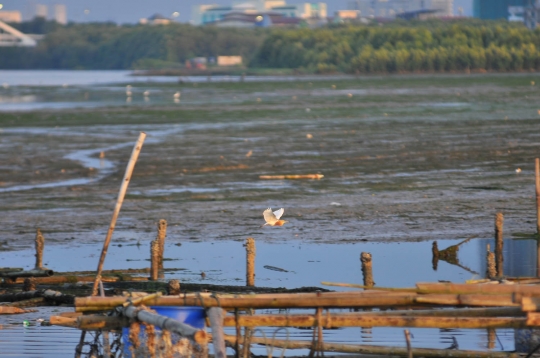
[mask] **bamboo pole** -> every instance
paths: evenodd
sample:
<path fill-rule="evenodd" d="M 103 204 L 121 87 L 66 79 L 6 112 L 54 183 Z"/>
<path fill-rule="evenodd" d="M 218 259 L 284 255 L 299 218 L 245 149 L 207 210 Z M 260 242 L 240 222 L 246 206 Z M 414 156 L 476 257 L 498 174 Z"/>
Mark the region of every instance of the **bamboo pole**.
<path fill-rule="evenodd" d="M 256 253 L 255 240 L 251 237 L 246 240 L 246 286 L 250 287 L 255 286 L 255 259 Z"/>
<path fill-rule="evenodd" d="M 491 245 L 487 244 L 487 255 L 486 259 L 487 263 L 486 266 L 487 266 L 487 270 L 486 274 L 487 278 L 492 279 L 496 277 L 497 273 L 495 261 L 495 257 L 494 253 L 490 251 L 490 246 Z"/>
<path fill-rule="evenodd" d="M 49 269 L 32 269 L 34 270 L 8 272 L 0 273 L 0 277 L 9 278 L 13 280 L 16 280 L 17 278 L 30 277 L 48 277 L 54 275 L 54 271 Z"/>
<path fill-rule="evenodd" d="M 441 294 L 491 294 L 495 295 L 499 294 L 503 295 L 510 294 L 521 294 L 529 296 L 540 296 L 540 286 L 536 285 L 510 284 L 466 284 L 444 283 L 416 283 L 419 294 L 430 294 L 434 293 Z"/>
<path fill-rule="evenodd" d="M 468 306 L 491 307 L 519 307 L 521 304 L 521 298 L 513 294 L 496 295 L 486 294 L 430 294 L 428 295 L 421 295 L 417 297 L 416 302 L 418 304 L 445 305 L 446 306 Z"/>
<path fill-rule="evenodd" d="M 105 241 L 104 242 L 100 258 L 92 291 L 92 295 L 95 296 L 98 294 L 98 285 L 101 278 L 104 263 L 108 248 L 116 223 L 131 177 L 134 168 L 146 136 L 145 132 L 141 132 L 137 141 L 134 147 L 124 175 L 117 199 L 117 200 Z"/>
<path fill-rule="evenodd" d="M 537 228 L 537 235 L 539 235 L 540 237 L 540 159 L 536 157 L 535 162 L 535 192 L 536 196 Z"/>
<path fill-rule="evenodd" d="M 412 316 L 390 315 L 386 316 L 366 315 L 351 313 L 345 314 L 329 314 L 321 315 L 319 320 L 316 315 L 302 314 L 293 314 L 247 315 L 240 315 L 237 323 L 234 316 L 226 316 L 223 322 L 223 327 L 233 327 L 237 324 L 244 327 L 314 327 L 318 325 L 328 328 L 349 327 L 405 327 L 428 328 L 454 328 L 467 329 L 490 328 L 526 328 L 527 317 L 451 317 L 429 316 Z"/>
<path fill-rule="evenodd" d="M 43 268 L 43 260 L 44 242 L 44 238 L 39 228 L 38 227 L 36 231 L 35 244 L 35 248 L 36 252 L 35 255 L 36 259 L 35 268 L 37 270 L 42 270 Z"/>
<path fill-rule="evenodd" d="M 497 276 L 501 277 L 504 275 L 503 268 L 503 245 L 504 247 L 503 238 L 503 224 L 504 218 L 502 213 L 497 213 L 495 223 L 495 256 L 496 262 Z"/>
<path fill-rule="evenodd" d="M 365 289 L 371 287 L 364 285 L 345 283 L 340 283 L 321 281 L 321 285 L 327 286 L 344 287 L 357 288 L 361 288 Z M 400 292 L 415 292 L 418 290 L 415 288 L 400 288 L 382 287 L 379 286 L 370 288 L 374 291 L 379 291 Z"/>
<path fill-rule="evenodd" d="M 368 288 L 372 288 L 375 284 L 373 279 L 372 264 L 372 257 L 371 253 L 366 252 L 362 252 L 360 256 L 361 265 L 362 269 L 364 286 Z"/>
<path fill-rule="evenodd" d="M 123 309 L 124 316 L 144 322 L 153 325 L 162 329 L 165 329 L 178 334 L 195 342 L 201 344 L 207 344 L 207 333 L 203 330 L 199 330 L 169 317 L 156 314 L 131 305 Z"/>
<path fill-rule="evenodd" d="M 35 284 L 50 284 L 50 285 L 67 283 L 88 282 L 93 282 L 95 278 L 94 276 L 62 276 L 40 277 L 35 277 L 31 276 L 35 279 Z M 107 283 L 111 283 L 125 281 L 138 281 L 148 281 L 149 277 L 135 277 L 128 275 L 124 275 L 120 277 L 116 276 L 102 276 L 101 281 Z M 24 283 L 24 278 L 17 278 L 14 283 Z"/>
<path fill-rule="evenodd" d="M 224 336 L 223 327 L 223 318 L 226 313 L 227 312 L 218 307 L 213 307 L 206 310 L 206 314 L 210 322 L 211 327 L 212 331 L 212 337 L 214 349 L 214 358 L 227 358 Z"/>
<path fill-rule="evenodd" d="M 293 308 L 338 307 L 373 307 L 406 306 L 414 304 L 418 295 L 411 293 L 385 293 L 375 292 L 368 294 L 352 292 L 352 294 L 312 293 L 286 294 L 235 295 L 225 295 L 205 293 L 177 296 L 165 296 L 150 300 L 147 304 L 159 306 L 195 306 L 233 308 Z M 75 304 L 77 312 L 89 311 L 95 308 L 108 309 L 121 305 L 126 301 L 126 297 L 77 297 Z"/>
<path fill-rule="evenodd" d="M 447 350 L 419 348 L 412 348 L 413 355 L 432 358 L 468 358 L 472 357 L 483 358 L 518 358 L 519 354 L 515 353 L 499 352 L 491 352 L 464 350 Z M 362 354 L 392 356 L 407 356 L 407 349 L 404 347 L 390 347 L 380 346 L 358 345 L 343 344 L 335 343 L 323 343 L 323 350 L 327 352 L 333 352 Z M 252 337 L 252 343 L 270 346 L 277 348 L 294 349 L 309 349 L 312 345 L 312 341 L 295 341 L 256 337 Z M 236 343 L 237 339 L 233 336 L 225 336 L 226 341 L 233 345 Z"/>

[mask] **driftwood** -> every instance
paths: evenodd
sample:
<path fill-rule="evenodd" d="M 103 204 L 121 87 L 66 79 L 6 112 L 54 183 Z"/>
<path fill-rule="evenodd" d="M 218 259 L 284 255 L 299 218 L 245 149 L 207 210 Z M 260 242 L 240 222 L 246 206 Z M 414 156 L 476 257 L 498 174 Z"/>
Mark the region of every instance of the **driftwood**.
<path fill-rule="evenodd" d="M 321 342 L 322 349 L 327 352 L 334 352 L 359 354 L 383 355 L 388 356 L 407 356 L 407 347 L 392 347 L 361 345 L 357 345 Z M 422 357 L 427 357 L 440 358 L 444 357 L 463 358 L 475 357 L 482 358 L 517 358 L 520 354 L 501 352 L 493 352 L 454 350 L 445 350 L 418 348 L 411 348 L 413 356 Z M 275 348 L 294 349 L 309 349 L 313 346 L 313 341 L 300 341 L 282 340 L 267 338 L 251 337 L 251 343 L 271 346 Z M 234 346 L 237 340 L 235 336 L 226 335 L 225 338 L 228 343 Z"/>
<path fill-rule="evenodd" d="M 278 180 L 287 179 L 291 180 L 298 179 L 317 179 L 317 180 L 321 179 L 325 176 L 321 174 L 304 174 L 302 175 L 261 175 L 260 174 L 259 179 L 272 180 Z"/>
<path fill-rule="evenodd" d="M 206 344 L 208 339 L 205 331 L 194 328 L 188 325 L 168 317 L 149 312 L 141 307 L 135 307 L 130 305 L 130 306 L 124 308 L 123 311 L 124 316 L 129 318 L 136 319 L 145 323 L 153 325 L 162 329 L 165 329 L 178 334 L 200 344 Z"/>
<path fill-rule="evenodd" d="M 0 315 L 13 314 L 19 314 L 26 313 L 29 312 L 19 307 L 7 306 L 0 306 Z"/>

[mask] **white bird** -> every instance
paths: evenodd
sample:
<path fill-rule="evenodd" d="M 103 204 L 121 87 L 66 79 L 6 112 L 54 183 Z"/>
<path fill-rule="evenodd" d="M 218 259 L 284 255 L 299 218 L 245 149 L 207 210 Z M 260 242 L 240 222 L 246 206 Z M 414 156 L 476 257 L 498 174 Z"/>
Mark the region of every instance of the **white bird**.
<path fill-rule="evenodd" d="M 262 227 L 267 225 L 270 226 L 282 226 L 289 221 L 280 220 L 280 219 L 284 212 L 284 209 L 282 208 L 274 212 L 272 212 L 272 208 L 268 208 L 263 212 L 263 216 L 266 223 L 260 226 Z"/>
<path fill-rule="evenodd" d="M 181 95 L 181 94 L 180 92 L 176 92 L 173 96 L 174 99 L 180 99 Z"/>
<path fill-rule="evenodd" d="M 147 90 L 143 92 L 143 94 L 146 98 L 147 97 L 150 95 L 150 91 L 148 90 Z"/>
<path fill-rule="evenodd" d="M 126 90 L 126 95 L 127 97 L 131 97 L 132 95 L 132 91 Z"/>

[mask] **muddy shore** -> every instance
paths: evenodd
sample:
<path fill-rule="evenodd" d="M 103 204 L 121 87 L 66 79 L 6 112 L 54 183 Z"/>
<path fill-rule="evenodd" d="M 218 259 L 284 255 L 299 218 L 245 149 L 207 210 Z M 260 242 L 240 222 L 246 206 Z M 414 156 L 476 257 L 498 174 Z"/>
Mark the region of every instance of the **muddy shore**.
<path fill-rule="evenodd" d="M 138 98 L 134 103 L 99 108 L 6 112 L 1 113 L 0 172 L 0 251 L 32 247 L 36 228 L 40 227 L 49 245 L 71 242 L 100 242 L 104 239 L 129 154 L 140 130 L 148 133 L 117 224 L 116 241 L 153 240 L 158 219 L 167 219 L 169 242 L 243 240 L 251 235 L 259 240 L 333 243 L 360 241 L 390 241 L 492 237 L 495 213 L 501 211 L 505 216 L 505 236 L 529 235 L 535 232 L 534 158 L 539 156 L 540 136 L 540 88 L 540 75 L 511 75 L 406 77 L 286 83 L 266 83 L 138 84 L 136 90 L 150 89 L 154 94 L 148 104 Z M 97 88 L 74 88 L 66 96 L 74 99 L 88 91 L 90 98 L 112 98 L 124 101 L 123 85 Z M 263 209 L 285 207 L 284 219 L 291 221 L 282 228 L 260 228 Z M 259 180 L 259 175 L 324 173 L 322 180 Z M 15 91 L 36 92 L 36 96 L 62 98 L 63 89 L 21 89 L 3 89 L 2 96 L 15 96 Z M 181 103 L 171 102 L 174 91 L 182 91 Z"/>

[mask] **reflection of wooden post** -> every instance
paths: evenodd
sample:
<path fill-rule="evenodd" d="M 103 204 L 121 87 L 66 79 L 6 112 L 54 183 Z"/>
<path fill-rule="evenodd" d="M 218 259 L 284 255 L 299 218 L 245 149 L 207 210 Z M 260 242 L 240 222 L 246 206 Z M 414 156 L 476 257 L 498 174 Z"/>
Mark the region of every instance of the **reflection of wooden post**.
<path fill-rule="evenodd" d="M 101 280 L 101 275 L 105 259 L 115 226 L 131 177 L 134 168 L 146 136 L 145 132 L 141 132 L 131 154 L 119 192 L 107 234 L 103 246 L 97 270 L 92 292 L 92 296 L 96 296 L 98 292 L 98 285 Z"/>
<path fill-rule="evenodd" d="M 493 350 L 495 348 L 496 336 L 496 330 L 493 328 L 488 328 L 487 331 L 487 347 L 489 350 Z"/>
<path fill-rule="evenodd" d="M 212 338 L 214 349 L 214 358 L 227 358 L 226 350 L 226 346 L 224 337 L 223 326 L 223 318 L 226 313 L 227 312 L 218 307 L 207 308 L 206 313 L 211 325 L 212 333 Z"/>
<path fill-rule="evenodd" d="M 537 234 L 540 235 L 540 159 L 536 157 L 535 162 L 535 180 L 536 198 L 537 220 Z"/>
<path fill-rule="evenodd" d="M 255 286 L 255 258 L 256 254 L 255 241 L 253 238 L 248 238 L 246 241 L 247 267 L 246 274 L 246 286 Z"/>
<path fill-rule="evenodd" d="M 361 259 L 363 278 L 364 286 L 371 287 L 375 286 L 374 285 L 372 269 L 372 256 L 371 254 L 366 252 L 362 252 L 360 256 L 360 261 Z"/>
<path fill-rule="evenodd" d="M 434 241 L 432 244 L 432 267 L 434 271 L 437 271 L 439 258 L 439 253 L 437 241 Z"/>
<path fill-rule="evenodd" d="M 497 275 L 499 277 L 503 276 L 503 223 L 504 219 L 502 213 L 497 213 L 495 223 L 495 245 L 496 243 L 495 252 L 496 265 Z"/>
<path fill-rule="evenodd" d="M 151 269 L 150 271 L 151 275 L 150 279 L 154 281 L 158 279 L 159 267 L 159 243 L 156 239 L 151 242 L 150 248 L 151 260 Z"/>
<path fill-rule="evenodd" d="M 405 330 L 404 332 L 405 336 L 407 349 L 408 357 L 409 358 L 413 358 L 412 349 L 411 347 L 410 332 L 409 330 Z"/>
<path fill-rule="evenodd" d="M 164 247 L 165 240 L 167 227 L 167 221 L 163 219 L 161 219 L 158 224 L 158 231 L 157 240 L 159 244 L 159 270 L 163 270 Z"/>
<path fill-rule="evenodd" d="M 35 247 L 36 253 L 35 252 L 36 259 L 35 269 L 42 269 L 43 267 L 43 260 L 44 242 L 44 238 L 39 228 L 38 228 L 36 232 L 35 243 Z"/>
<path fill-rule="evenodd" d="M 490 246 L 491 245 L 487 244 L 487 262 L 486 267 L 487 265 L 487 270 L 486 272 L 487 278 L 492 279 L 496 277 L 497 273 L 495 261 L 495 257 L 494 253 L 490 251 Z"/>

